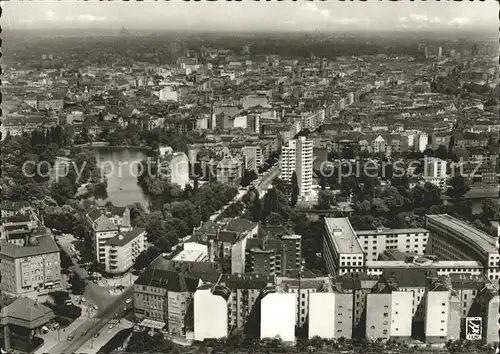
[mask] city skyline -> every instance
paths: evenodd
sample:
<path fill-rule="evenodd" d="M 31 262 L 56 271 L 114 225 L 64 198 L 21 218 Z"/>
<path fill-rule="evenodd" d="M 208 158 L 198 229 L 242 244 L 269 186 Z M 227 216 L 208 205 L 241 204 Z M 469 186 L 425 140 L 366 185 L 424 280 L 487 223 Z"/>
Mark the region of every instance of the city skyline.
<path fill-rule="evenodd" d="M 23 2 L 3 3 L 4 13 L 4 29 L 88 29 L 92 28 L 111 29 L 123 27 L 140 30 L 148 29 L 167 30 L 228 30 L 250 31 L 261 30 L 284 31 L 306 31 L 310 30 L 331 31 L 385 31 L 389 30 L 408 31 L 493 31 L 497 30 L 498 5 L 494 1 L 474 2 L 350 2 L 247 2 L 107 2 L 77 2 L 60 1 L 56 2 Z"/>

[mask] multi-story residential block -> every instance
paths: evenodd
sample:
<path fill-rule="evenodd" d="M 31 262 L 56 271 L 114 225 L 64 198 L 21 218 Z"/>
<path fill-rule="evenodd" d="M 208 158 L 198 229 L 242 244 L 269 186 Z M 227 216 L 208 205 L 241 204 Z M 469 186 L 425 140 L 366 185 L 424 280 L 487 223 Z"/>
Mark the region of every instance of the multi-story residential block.
<path fill-rule="evenodd" d="M 245 272 L 252 272 L 269 275 L 286 275 L 288 271 L 300 269 L 302 264 L 301 243 L 301 235 L 285 235 L 278 237 L 268 234 L 261 238 L 254 238 L 247 241 L 245 252 Z"/>
<path fill-rule="evenodd" d="M 130 269 L 141 252 L 145 250 L 145 246 L 146 230 L 141 228 L 136 228 L 129 231 L 120 233 L 109 239 L 107 239 L 104 245 L 105 253 L 105 258 L 104 263 L 106 272 L 113 274 L 120 274 L 124 273 Z"/>
<path fill-rule="evenodd" d="M 353 324 L 352 333 L 353 337 L 364 337 L 365 328 L 366 310 L 366 296 L 371 293 L 378 281 L 378 277 L 369 275 L 364 272 L 358 272 L 354 273 L 347 273 L 341 276 L 335 277 L 334 291 L 343 294 L 348 294 L 352 297 Z"/>
<path fill-rule="evenodd" d="M 308 337 L 310 339 L 316 336 L 327 339 L 350 338 L 352 337 L 352 326 L 353 298 L 351 294 L 347 294 L 330 292 L 317 292 L 309 294 L 308 329 Z"/>
<path fill-rule="evenodd" d="M 295 328 L 296 318 L 297 298 L 295 294 L 287 293 L 281 293 L 270 291 L 263 295 L 261 303 L 260 339 L 273 339 L 278 336 L 286 343 L 295 343 Z"/>
<path fill-rule="evenodd" d="M 408 256 L 403 260 L 393 260 L 371 261 L 366 261 L 366 272 L 370 275 L 379 276 L 388 270 L 395 269 L 424 269 L 434 271 L 439 275 L 458 274 L 464 274 L 478 276 L 482 275 L 484 272 L 484 268 L 482 264 L 476 261 L 441 261 L 428 257 Z"/>
<path fill-rule="evenodd" d="M 330 275 L 342 275 L 349 272 L 358 272 L 362 270 L 364 266 L 364 252 L 348 219 L 349 218 L 325 218 L 325 227 L 326 231 L 324 236 L 323 249 L 323 257 L 324 255 L 327 270 Z"/>
<path fill-rule="evenodd" d="M 231 294 L 231 289 L 221 285 L 203 284 L 197 289 L 194 295 L 194 339 L 198 341 L 202 341 L 206 339 L 221 339 L 227 337 L 229 333 L 228 318 L 228 301 Z"/>
<path fill-rule="evenodd" d="M 260 144 L 256 144 L 252 145 L 246 145 L 240 150 L 245 159 L 245 169 L 248 170 L 258 172 L 258 170 L 263 164 L 263 157 L 262 150 Z"/>
<path fill-rule="evenodd" d="M 500 319 L 500 306 L 499 308 L 500 299 L 497 288 L 491 284 L 487 284 L 479 290 L 469 313 L 468 317 L 483 317 L 483 339 L 485 339 L 487 343 L 498 343 L 498 326 Z"/>
<path fill-rule="evenodd" d="M 202 284 L 201 279 L 193 273 L 185 272 L 180 272 L 175 269 L 158 266 L 153 266 L 146 269 L 136 281 L 134 285 L 133 303 L 135 316 L 142 321 L 139 326 L 163 329 L 165 326 L 171 334 L 185 335 L 187 331 L 188 315 L 188 309 L 192 303 L 193 295 L 198 287 Z"/>
<path fill-rule="evenodd" d="M 238 185 L 243 175 L 244 165 L 243 161 L 233 157 L 226 156 L 225 158 L 212 159 L 209 164 L 209 181 L 221 183 L 226 184 Z"/>
<path fill-rule="evenodd" d="M 447 161 L 436 158 L 425 158 L 424 163 L 422 177 L 426 182 L 429 182 L 435 185 L 441 189 L 444 190 L 446 186 L 447 177 Z"/>
<path fill-rule="evenodd" d="M 296 294 L 298 307 L 295 308 L 296 314 L 297 326 L 300 327 L 304 326 L 308 317 L 309 303 L 309 295 L 318 292 L 332 292 L 333 290 L 331 283 L 330 278 L 326 277 L 311 277 L 311 276 L 302 278 L 300 271 L 296 277 L 276 277 L 276 284 L 279 292 L 286 293 L 292 293 Z"/>
<path fill-rule="evenodd" d="M 2 291 L 14 295 L 27 295 L 45 293 L 61 288 L 60 251 L 51 235 L 46 235 L 35 237 L 30 237 L 24 245 L 17 245 L 4 240 L 0 240 L 0 271 L 1 279 L 0 286 Z"/>
<path fill-rule="evenodd" d="M 428 343 L 444 343 L 451 339 L 452 340 L 460 339 L 460 325 L 459 300 L 451 291 L 440 288 L 427 292 L 427 299 L 425 309 L 425 341 Z"/>
<path fill-rule="evenodd" d="M 255 336 L 260 334 L 252 332 L 258 327 L 258 320 L 261 316 L 256 313 L 259 309 L 260 300 L 265 289 L 275 289 L 275 277 L 252 273 L 240 274 L 223 275 L 219 280 L 219 285 L 223 285 L 231 290 L 231 295 L 228 301 L 228 318 L 230 332 L 234 330 L 242 330 L 251 331 Z"/>
<path fill-rule="evenodd" d="M 429 141 L 428 135 L 427 133 L 419 132 L 415 138 L 415 144 L 414 142 L 415 151 L 424 152 L 428 145 L 428 139 Z"/>
<path fill-rule="evenodd" d="M 32 213 L 28 213 L 26 214 L 16 214 L 12 216 L 5 217 L 2 222 L 0 226 L 0 239 L 6 240 L 11 243 L 16 244 L 21 246 L 25 245 L 27 239 L 29 239 L 34 232 L 36 232 L 35 228 L 37 227 L 38 221 L 37 217 Z"/>
<path fill-rule="evenodd" d="M 407 340 L 411 338 L 412 332 L 412 305 L 413 297 L 411 292 L 399 291 L 390 287 L 384 287 L 383 289 L 375 293 L 367 295 L 366 316 L 366 338 L 372 339 L 385 338 L 396 338 L 400 340 Z"/>
<path fill-rule="evenodd" d="M 95 258 L 98 263 L 104 263 L 106 258 L 106 250 L 105 245 L 108 239 L 110 239 L 117 235 L 119 231 L 119 226 L 112 221 L 99 209 L 95 208 L 85 215 L 86 226 L 91 236 L 93 243 Z"/>
<path fill-rule="evenodd" d="M 500 256 L 497 249 L 494 238 L 484 232 L 477 229 L 466 223 L 447 214 L 442 214 L 438 215 L 426 215 L 426 226 L 432 233 L 431 241 L 428 248 L 429 253 L 437 256 L 442 259 L 449 260 L 468 260 L 480 262 L 483 266 L 488 279 L 498 282 L 499 276 L 499 264 Z"/>
<path fill-rule="evenodd" d="M 413 253 L 421 255 L 425 255 L 428 240 L 430 235 L 430 231 L 422 228 L 396 229 L 388 229 L 380 228 L 375 230 L 370 230 L 356 231 L 356 235 L 364 252 L 366 261 L 372 262 L 377 260 L 379 255 L 386 250 L 399 250 L 406 253 Z"/>
<path fill-rule="evenodd" d="M 290 140 L 286 145 L 282 147 L 281 160 L 281 177 L 284 182 L 291 183 L 293 173 L 296 172 L 299 190 L 299 196 L 307 199 L 311 195 L 312 189 L 313 154 L 313 142 L 301 136 L 298 140 Z"/>

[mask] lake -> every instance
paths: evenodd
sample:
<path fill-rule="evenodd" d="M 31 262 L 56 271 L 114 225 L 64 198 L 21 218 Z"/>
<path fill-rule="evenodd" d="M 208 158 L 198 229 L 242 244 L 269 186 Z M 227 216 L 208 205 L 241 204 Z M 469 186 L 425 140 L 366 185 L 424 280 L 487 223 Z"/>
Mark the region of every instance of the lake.
<path fill-rule="evenodd" d="M 145 149 L 137 148 L 111 147 L 91 147 L 95 153 L 97 161 L 107 176 L 107 190 L 108 198 L 105 200 L 98 200 L 99 204 L 103 204 L 110 201 L 116 206 L 124 206 L 138 202 L 148 211 L 149 205 L 149 201 L 137 183 L 138 167 L 140 161 L 147 158 L 147 154 Z"/>

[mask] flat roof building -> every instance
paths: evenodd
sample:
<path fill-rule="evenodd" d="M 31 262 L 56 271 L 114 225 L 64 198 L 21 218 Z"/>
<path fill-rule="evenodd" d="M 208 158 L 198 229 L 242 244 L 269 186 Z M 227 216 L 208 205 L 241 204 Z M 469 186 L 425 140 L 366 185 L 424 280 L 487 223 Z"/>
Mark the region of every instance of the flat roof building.
<path fill-rule="evenodd" d="M 348 218 L 325 218 L 325 226 L 326 232 L 324 237 L 323 252 L 328 273 L 332 275 L 341 275 L 350 272 L 357 272 L 362 270 L 364 266 L 364 253 L 362 248 L 350 223 Z"/>
<path fill-rule="evenodd" d="M 355 231 L 360 244 L 365 253 L 366 261 L 377 261 L 379 254 L 387 250 L 399 250 L 406 253 L 413 253 L 423 255 L 426 253 L 427 243 L 430 236 L 430 231 L 423 228 L 393 229 L 380 228 L 375 230 L 371 230 Z"/>
<path fill-rule="evenodd" d="M 498 281 L 500 273 L 498 268 L 500 257 L 496 244 L 496 239 L 488 234 L 466 223 L 447 214 L 441 214 L 437 215 L 426 215 L 426 226 L 432 233 L 429 252 L 443 259 L 450 260 L 466 260 L 477 261 L 483 264 L 488 279 Z"/>

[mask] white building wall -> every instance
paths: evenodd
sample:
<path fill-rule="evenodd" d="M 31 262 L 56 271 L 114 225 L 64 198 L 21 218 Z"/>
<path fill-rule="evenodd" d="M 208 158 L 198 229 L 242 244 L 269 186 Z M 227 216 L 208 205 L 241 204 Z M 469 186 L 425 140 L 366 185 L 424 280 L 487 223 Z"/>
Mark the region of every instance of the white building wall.
<path fill-rule="evenodd" d="M 393 291 L 391 299 L 391 336 L 398 336 L 411 337 L 412 327 L 412 321 L 413 313 L 412 308 L 413 296 L 411 292 L 399 291 Z"/>
<path fill-rule="evenodd" d="M 316 336 L 329 339 L 335 338 L 335 293 L 309 293 L 309 326 L 308 335 L 310 339 Z"/>
<path fill-rule="evenodd" d="M 430 336 L 435 337 L 447 337 L 450 306 L 450 295 L 448 291 L 431 291 L 427 293 L 425 324 L 425 333 L 426 337 Z"/>
<path fill-rule="evenodd" d="M 268 338 L 274 338 L 278 336 L 285 342 L 295 342 L 296 305 L 297 306 L 296 294 L 292 293 L 269 293 L 262 299 L 261 306 L 261 339 Z"/>
<path fill-rule="evenodd" d="M 194 295 L 194 339 L 198 341 L 202 341 L 205 339 L 218 339 L 227 337 L 228 333 L 228 312 L 227 301 L 221 296 L 212 294 L 211 289 L 204 289 L 202 290 L 197 290 Z"/>

